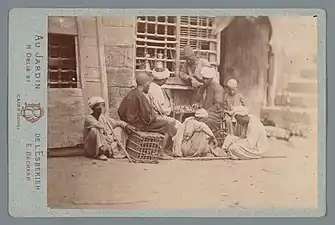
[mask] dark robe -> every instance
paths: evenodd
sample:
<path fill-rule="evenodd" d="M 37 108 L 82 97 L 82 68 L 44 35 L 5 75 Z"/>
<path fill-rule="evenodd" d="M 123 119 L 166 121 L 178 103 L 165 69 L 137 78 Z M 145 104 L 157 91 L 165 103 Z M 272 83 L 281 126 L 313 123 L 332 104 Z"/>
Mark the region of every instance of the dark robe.
<path fill-rule="evenodd" d="M 203 86 L 199 89 L 198 94 L 201 99 L 200 101 L 201 103 L 202 108 L 206 109 L 208 113 L 208 118 L 204 118 L 199 121 L 203 122 L 208 125 L 208 126 L 212 131 L 217 138 L 218 138 L 219 132 L 223 129 L 222 124 L 223 126 L 223 111 L 225 107 L 224 96 L 224 92 L 225 94 L 223 87 L 218 83 L 213 81 L 207 86 Z M 206 94 L 205 98 L 203 98 L 205 92 Z"/>
<path fill-rule="evenodd" d="M 199 89 L 198 94 L 201 100 L 201 106 L 205 109 L 210 112 L 217 112 L 224 108 L 225 101 L 224 100 L 225 93 L 223 88 L 219 83 L 212 81 L 211 83 L 206 86 L 204 85 Z M 205 92 L 206 94 L 205 98 L 203 98 Z"/>
<path fill-rule="evenodd" d="M 148 132 L 155 132 L 163 134 L 169 133 L 168 134 L 173 137 L 176 132 L 175 128 L 173 123 L 169 123 L 168 121 L 160 119 L 156 117 L 154 109 L 150 104 L 144 93 L 136 89 L 132 89 L 126 96 L 122 101 L 119 107 L 118 112 L 120 119 L 143 131 Z"/>

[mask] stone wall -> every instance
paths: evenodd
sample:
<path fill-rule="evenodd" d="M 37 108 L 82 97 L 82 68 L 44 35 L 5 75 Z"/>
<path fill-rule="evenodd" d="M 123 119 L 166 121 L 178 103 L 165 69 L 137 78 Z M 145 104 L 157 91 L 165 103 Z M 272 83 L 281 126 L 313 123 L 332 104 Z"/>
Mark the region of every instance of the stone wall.
<path fill-rule="evenodd" d="M 84 116 L 84 109 L 83 94 L 81 89 L 49 89 L 48 92 L 48 148 L 58 148 L 74 146 L 78 144 L 82 143 L 82 132 Z"/>
<path fill-rule="evenodd" d="M 85 82 L 85 94 L 87 99 L 93 96 L 102 96 L 101 75 L 101 71 L 100 67 L 98 45 L 97 26 L 95 17 L 80 17 L 79 19 L 81 23 L 82 29 L 81 36 L 82 34 L 82 46 L 80 46 L 80 50 L 82 54 L 83 63 L 82 64 L 82 68 L 83 78 Z M 84 102 L 87 104 L 87 101 Z"/>
<path fill-rule="evenodd" d="M 266 118 L 275 122 L 276 126 L 290 130 L 292 134 L 306 137 L 316 135 L 317 133 L 317 99 L 318 95 L 317 90 L 317 24 L 316 18 L 312 16 L 293 16 L 288 17 L 277 17 L 271 18 L 274 32 L 271 42 L 275 58 L 274 68 L 276 85 L 275 96 L 273 104 L 262 109 L 261 118 Z"/>
<path fill-rule="evenodd" d="M 101 76 L 98 53 L 98 48 L 96 22 L 94 17 L 81 17 L 77 20 L 73 17 L 64 18 L 63 24 L 66 24 L 61 27 L 57 17 L 49 18 L 49 32 L 56 33 L 68 34 L 77 36 L 78 44 L 77 52 L 78 58 L 78 74 L 80 82 L 79 88 L 58 88 L 48 89 L 48 148 L 51 149 L 67 147 L 72 147 L 83 143 L 83 132 L 84 118 L 88 112 L 87 107 L 87 98 L 97 95 L 101 95 Z"/>
<path fill-rule="evenodd" d="M 253 19 L 240 17 L 234 18 L 221 34 L 221 63 L 220 67 L 221 79 L 221 83 L 225 84 L 229 78 L 233 77 L 238 79 L 240 83 L 240 90 L 246 97 L 247 104 L 250 105 L 252 113 L 259 115 L 260 109 L 268 105 L 274 105 L 276 96 L 287 91 L 290 82 L 299 80 L 302 77 L 317 77 L 317 19 L 312 16 L 274 16 L 269 18 L 271 27 L 271 31 L 265 26 Z M 268 57 L 268 44 L 271 45 L 273 56 L 272 63 Z M 268 74 L 269 63 L 272 66 Z M 268 38 L 271 32 L 271 39 Z"/>
<path fill-rule="evenodd" d="M 122 100 L 131 88 L 134 83 L 134 61 L 136 52 L 135 51 L 135 17 L 129 16 L 112 16 L 110 17 L 103 17 L 103 27 L 102 31 L 103 35 L 105 56 L 107 75 L 107 80 L 109 100 L 110 115 L 115 118 L 118 118 L 117 110 Z"/>
<path fill-rule="evenodd" d="M 310 76 L 314 76 L 316 72 L 317 56 L 317 18 L 310 16 L 274 16 L 270 18 L 273 29 L 273 34 L 270 43 L 272 45 L 275 59 L 276 92 L 277 94 L 284 92 L 289 82 L 295 79 L 299 79 L 302 72 L 303 73 L 314 73 Z"/>

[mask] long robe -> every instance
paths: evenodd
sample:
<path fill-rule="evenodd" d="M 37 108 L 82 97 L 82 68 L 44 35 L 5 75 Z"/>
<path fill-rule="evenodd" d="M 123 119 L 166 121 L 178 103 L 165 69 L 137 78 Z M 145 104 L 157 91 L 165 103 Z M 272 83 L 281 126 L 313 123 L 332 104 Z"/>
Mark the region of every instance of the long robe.
<path fill-rule="evenodd" d="M 150 132 L 155 132 L 163 134 L 163 135 L 167 133 L 171 136 L 174 136 L 176 132 L 175 125 L 174 123 L 169 121 L 157 118 L 155 111 L 153 107 L 149 102 L 146 96 L 142 92 L 137 89 L 132 89 L 126 96 L 122 101 L 120 105 L 118 110 L 118 114 L 121 120 L 126 122 L 135 127 L 143 131 Z"/>
<path fill-rule="evenodd" d="M 210 129 L 205 123 L 197 121 L 194 117 L 188 117 L 183 123 L 176 135 L 175 142 L 173 148 L 173 152 L 175 156 L 194 157 L 205 155 L 205 154 L 210 152 L 209 146 L 209 142 L 210 138 L 214 136 L 213 132 Z"/>
<path fill-rule="evenodd" d="M 247 131 L 246 138 L 240 138 L 232 135 L 228 135 L 225 140 L 222 148 L 227 150 L 229 155 L 231 159 L 255 159 L 262 158 L 262 154 L 266 152 L 268 147 L 266 132 L 264 127 L 258 118 L 252 115 L 249 115 L 250 119 L 247 127 Z"/>
<path fill-rule="evenodd" d="M 99 153 L 100 149 L 103 145 L 111 147 L 113 154 L 119 153 L 120 155 L 124 155 L 123 151 L 118 144 L 116 140 L 117 137 L 124 146 L 126 145 L 126 141 L 128 137 L 124 129 L 127 124 L 126 122 L 115 120 L 106 115 L 101 115 L 98 120 L 92 115 L 88 115 L 85 120 L 84 125 L 84 149 L 87 156 L 92 157 L 97 157 Z M 112 134 L 113 131 L 116 137 L 116 139 Z M 103 129 L 97 128 L 99 127 L 103 127 Z"/>
<path fill-rule="evenodd" d="M 169 96 L 166 90 L 165 90 L 159 85 L 154 82 L 151 82 L 149 88 L 148 95 L 151 99 L 152 102 L 151 103 L 155 111 L 158 115 L 163 115 L 168 116 L 171 114 L 172 110 L 172 99 L 169 98 L 172 96 Z"/>
<path fill-rule="evenodd" d="M 150 85 L 148 95 L 147 94 L 150 103 L 153 107 L 156 115 L 158 119 L 165 120 L 169 123 L 174 123 L 175 125 L 175 129 L 178 130 L 181 125 L 181 122 L 170 116 L 172 109 L 173 102 L 172 101 L 171 96 L 168 92 L 168 90 L 163 89 L 163 88 L 154 82 L 153 81 Z"/>

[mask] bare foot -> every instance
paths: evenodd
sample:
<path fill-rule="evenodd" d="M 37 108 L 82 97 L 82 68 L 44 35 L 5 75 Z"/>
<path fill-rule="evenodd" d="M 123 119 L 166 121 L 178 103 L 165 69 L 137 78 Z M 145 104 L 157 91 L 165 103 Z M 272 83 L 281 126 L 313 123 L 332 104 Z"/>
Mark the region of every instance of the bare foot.
<path fill-rule="evenodd" d="M 160 152 L 162 153 L 159 153 L 159 158 L 162 160 L 171 160 L 174 158 L 170 156 L 166 153 L 164 152 Z"/>
<path fill-rule="evenodd" d="M 211 157 L 215 157 L 215 155 L 210 152 L 207 153 L 201 156 L 204 157 L 209 157 L 207 158 Z"/>
<path fill-rule="evenodd" d="M 104 161 L 107 161 L 109 159 L 104 155 L 102 154 L 98 156 L 97 155 L 96 159 Z"/>
<path fill-rule="evenodd" d="M 113 154 L 113 158 L 116 159 L 122 159 L 126 157 L 126 155 L 121 153 L 122 152 L 114 152 Z"/>
<path fill-rule="evenodd" d="M 113 158 L 113 154 L 114 155 L 112 151 L 109 150 L 105 152 L 105 156 L 108 158 Z"/>

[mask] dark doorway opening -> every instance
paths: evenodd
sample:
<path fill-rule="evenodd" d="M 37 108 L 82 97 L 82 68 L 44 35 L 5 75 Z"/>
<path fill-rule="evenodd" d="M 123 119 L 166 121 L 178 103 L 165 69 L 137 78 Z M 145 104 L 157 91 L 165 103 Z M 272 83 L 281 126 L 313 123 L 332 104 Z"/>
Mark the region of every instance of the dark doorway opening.
<path fill-rule="evenodd" d="M 225 87 L 228 80 L 232 78 L 236 79 L 239 84 L 239 90 L 245 97 L 250 109 L 253 114 L 259 115 L 262 107 L 266 104 L 267 98 L 267 90 L 270 72 L 270 64 L 272 55 L 269 44 L 272 34 L 272 29 L 270 21 L 267 16 L 262 16 L 258 17 L 235 17 L 225 29 L 221 33 L 220 66 L 219 70 L 220 74 L 220 84 Z"/>

